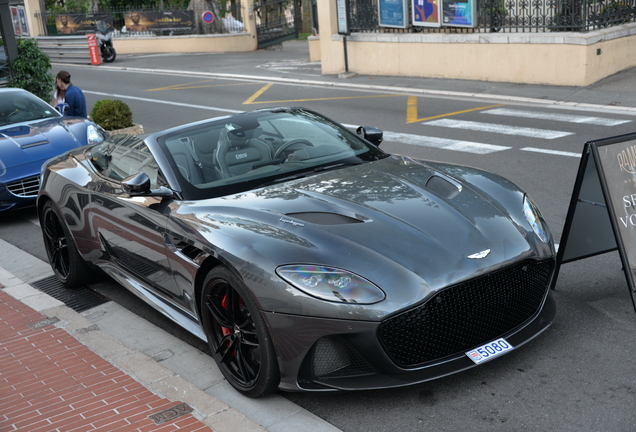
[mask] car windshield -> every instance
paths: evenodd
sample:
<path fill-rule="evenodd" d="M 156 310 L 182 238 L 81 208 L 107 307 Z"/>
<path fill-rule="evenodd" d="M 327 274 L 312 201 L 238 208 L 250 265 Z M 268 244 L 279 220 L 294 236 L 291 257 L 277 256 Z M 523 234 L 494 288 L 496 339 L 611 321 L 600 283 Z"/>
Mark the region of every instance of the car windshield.
<path fill-rule="evenodd" d="M 332 169 L 351 164 L 357 164 L 386 157 L 385 153 L 336 123 L 314 112 L 299 108 L 282 108 L 271 110 L 261 110 L 201 123 L 191 127 L 175 129 L 158 139 L 182 184 L 204 192 L 208 196 L 216 196 L 309 174 L 326 169 Z"/>
<path fill-rule="evenodd" d="M 5 90 L 0 93 L 0 126 L 10 125 L 23 122 L 48 118 L 56 118 L 61 117 L 60 113 L 36 96 L 26 91 L 20 90 Z"/>

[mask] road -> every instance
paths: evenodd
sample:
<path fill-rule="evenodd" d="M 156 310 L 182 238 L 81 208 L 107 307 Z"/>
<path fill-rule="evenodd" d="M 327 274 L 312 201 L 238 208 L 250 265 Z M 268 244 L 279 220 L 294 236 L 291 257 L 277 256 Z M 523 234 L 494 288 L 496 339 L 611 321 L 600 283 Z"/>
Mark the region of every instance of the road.
<path fill-rule="evenodd" d="M 539 205 L 558 243 L 562 232 L 584 142 L 635 131 L 636 117 L 633 112 L 587 107 L 571 107 L 444 94 L 437 95 L 398 91 L 394 92 L 245 79 L 164 72 L 156 57 L 130 59 L 123 58 L 120 63 L 129 70 L 69 67 L 73 82 L 85 91 L 89 108 L 99 99 L 122 99 L 130 105 L 135 119 L 150 133 L 186 122 L 274 105 L 306 106 L 349 126 L 368 125 L 385 130 L 385 141 L 381 147 L 388 152 L 479 167 L 503 175 L 525 189 Z M 346 432 L 444 430 L 495 431 L 636 431 L 636 414 L 632 408 L 636 402 L 636 368 L 634 342 L 636 319 L 617 252 L 563 265 L 555 292 L 558 308 L 557 318 L 550 329 L 528 345 L 481 367 L 435 381 L 403 388 L 368 392 L 317 394 L 281 394 Z M 46 260 L 34 211 L 27 210 L 0 216 L 0 238 Z M 192 338 L 147 309 L 106 278 L 92 286 L 188 341 Z M 257 59 L 251 67 L 285 70 L 286 77 L 308 80 L 317 73 L 315 65 L 292 65 L 288 62 L 268 63 Z M 221 54 L 198 59 L 200 66 L 188 68 L 203 74 L 213 69 Z M 191 343 L 205 349 L 205 345 L 193 339 Z M 132 70 L 145 66 L 147 71 Z"/>

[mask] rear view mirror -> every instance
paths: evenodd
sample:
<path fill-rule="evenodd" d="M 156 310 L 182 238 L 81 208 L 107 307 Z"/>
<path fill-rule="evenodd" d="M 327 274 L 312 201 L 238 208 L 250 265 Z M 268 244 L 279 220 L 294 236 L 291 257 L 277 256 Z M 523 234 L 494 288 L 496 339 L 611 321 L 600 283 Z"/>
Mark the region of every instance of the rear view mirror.
<path fill-rule="evenodd" d="M 366 126 L 359 126 L 356 131 L 357 134 L 373 144 L 378 148 L 383 140 L 383 132 L 377 128 Z"/>

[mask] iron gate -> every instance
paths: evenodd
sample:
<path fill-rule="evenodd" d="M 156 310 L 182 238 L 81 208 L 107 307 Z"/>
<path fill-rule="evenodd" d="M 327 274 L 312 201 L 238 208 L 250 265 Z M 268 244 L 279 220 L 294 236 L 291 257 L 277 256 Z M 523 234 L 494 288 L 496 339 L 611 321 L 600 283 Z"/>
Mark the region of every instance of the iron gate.
<path fill-rule="evenodd" d="M 297 0 L 264 0 L 264 1 L 254 1 L 254 10 L 256 22 L 258 49 L 281 43 L 284 41 L 298 38 L 297 17 Z"/>

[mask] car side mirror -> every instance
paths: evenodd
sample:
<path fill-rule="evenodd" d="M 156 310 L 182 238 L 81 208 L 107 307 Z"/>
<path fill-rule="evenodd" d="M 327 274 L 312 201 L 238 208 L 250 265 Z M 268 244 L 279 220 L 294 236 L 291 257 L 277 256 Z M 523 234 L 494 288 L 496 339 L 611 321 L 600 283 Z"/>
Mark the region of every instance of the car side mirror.
<path fill-rule="evenodd" d="M 356 131 L 357 134 L 373 144 L 378 147 L 379 147 L 383 140 L 383 132 L 377 128 L 366 126 L 359 126 Z"/>
<path fill-rule="evenodd" d="M 124 192 L 131 196 L 143 196 L 166 197 L 172 197 L 173 193 L 171 190 L 163 186 L 158 189 L 152 190 L 150 187 L 150 179 L 146 173 L 140 172 L 140 173 L 132 175 L 122 181 L 122 188 Z"/>

